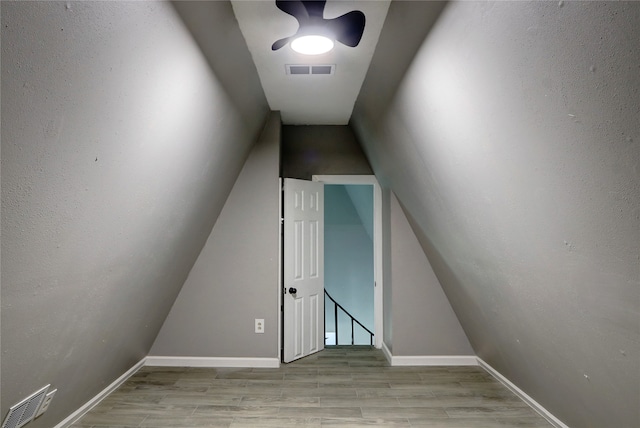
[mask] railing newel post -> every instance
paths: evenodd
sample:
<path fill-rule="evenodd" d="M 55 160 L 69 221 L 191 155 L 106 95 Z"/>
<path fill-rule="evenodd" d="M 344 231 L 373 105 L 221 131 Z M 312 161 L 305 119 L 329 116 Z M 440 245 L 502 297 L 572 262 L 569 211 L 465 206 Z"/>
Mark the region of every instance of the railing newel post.
<path fill-rule="evenodd" d="M 334 300 L 334 313 L 335 325 L 334 323 L 335 329 L 336 338 L 335 341 L 335 345 L 339 345 L 338 326 L 338 307 L 336 302 Z"/>
<path fill-rule="evenodd" d="M 355 319 L 351 318 L 351 340 L 351 345 L 354 345 L 354 320 Z"/>

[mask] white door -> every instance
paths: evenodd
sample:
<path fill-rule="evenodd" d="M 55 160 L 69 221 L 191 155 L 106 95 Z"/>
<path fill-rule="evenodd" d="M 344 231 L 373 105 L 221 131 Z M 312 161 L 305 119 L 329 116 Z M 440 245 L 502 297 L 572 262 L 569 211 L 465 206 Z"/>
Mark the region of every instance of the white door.
<path fill-rule="evenodd" d="M 285 364 L 324 349 L 324 187 L 323 183 L 292 179 L 284 179 L 284 186 L 284 332 L 283 357 Z"/>

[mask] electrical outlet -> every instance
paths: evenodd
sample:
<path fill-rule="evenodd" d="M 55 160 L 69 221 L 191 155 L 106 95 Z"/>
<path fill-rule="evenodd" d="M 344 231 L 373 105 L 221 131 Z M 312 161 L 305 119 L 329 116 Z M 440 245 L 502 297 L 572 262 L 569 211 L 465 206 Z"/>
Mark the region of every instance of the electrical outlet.
<path fill-rule="evenodd" d="M 54 390 L 49 392 L 48 392 L 43 400 L 43 401 L 34 418 L 34 419 L 37 418 L 47 411 L 48 408 L 54 396 L 57 391 L 57 389 Z"/>
<path fill-rule="evenodd" d="M 264 333 L 264 319 L 255 319 L 255 333 Z"/>

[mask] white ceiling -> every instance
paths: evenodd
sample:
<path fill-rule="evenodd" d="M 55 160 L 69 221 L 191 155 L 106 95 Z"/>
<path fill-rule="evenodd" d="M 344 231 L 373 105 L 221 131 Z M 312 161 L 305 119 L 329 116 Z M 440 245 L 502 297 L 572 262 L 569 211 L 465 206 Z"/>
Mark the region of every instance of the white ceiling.
<path fill-rule="evenodd" d="M 270 108 L 275 111 L 280 111 L 283 123 L 295 125 L 343 125 L 348 123 L 355 103 L 373 55 L 391 0 L 359 0 L 351 1 L 327 0 L 323 18 L 335 18 L 353 10 L 360 10 L 365 14 L 366 22 L 364 34 L 359 45 L 353 49 L 337 42 L 332 51 L 324 55 L 308 56 L 296 53 L 288 45 L 277 51 L 271 51 L 271 45 L 278 39 L 292 35 L 299 29 L 297 20 L 276 7 L 275 0 L 231 0 L 234 12 L 255 64 Z M 285 68 L 289 64 L 310 64 L 335 65 L 335 73 L 331 75 L 288 75 Z"/>

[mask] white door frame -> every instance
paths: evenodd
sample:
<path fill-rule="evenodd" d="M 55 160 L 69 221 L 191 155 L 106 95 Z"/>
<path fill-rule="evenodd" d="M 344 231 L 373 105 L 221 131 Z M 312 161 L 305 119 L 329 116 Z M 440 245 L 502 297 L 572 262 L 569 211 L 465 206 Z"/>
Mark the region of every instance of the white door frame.
<path fill-rule="evenodd" d="M 374 279 L 375 283 L 374 294 L 374 329 L 375 339 L 374 344 L 376 348 L 381 349 L 383 341 L 383 282 L 382 233 L 382 190 L 377 180 L 374 175 L 312 175 L 312 181 L 322 182 L 326 184 L 349 185 L 373 185 L 373 196 L 374 238 L 373 242 L 374 262 Z"/>
<path fill-rule="evenodd" d="M 283 178 L 279 176 L 279 197 L 278 201 L 279 213 L 278 222 L 279 226 L 278 243 L 278 285 L 277 289 L 278 301 L 278 346 L 277 350 L 279 360 L 282 361 L 283 357 L 283 292 L 284 288 L 283 277 L 283 224 L 284 220 L 283 205 Z"/>

